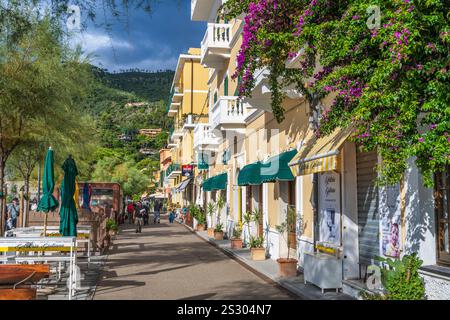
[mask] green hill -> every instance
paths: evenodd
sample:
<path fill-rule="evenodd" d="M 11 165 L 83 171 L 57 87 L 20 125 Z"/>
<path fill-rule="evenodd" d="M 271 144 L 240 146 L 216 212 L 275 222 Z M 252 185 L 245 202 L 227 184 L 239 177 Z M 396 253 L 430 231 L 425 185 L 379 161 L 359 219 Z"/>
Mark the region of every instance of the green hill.
<path fill-rule="evenodd" d="M 102 69 L 96 68 L 96 73 L 100 80 L 108 87 L 121 90 L 135 95 L 140 98 L 151 102 L 169 99 L 170 91 L 174 75 L 174 71 L 169 70 L 154 72 L 148 72 L 140 70 L 128 70 L 121 72 L 112 73 Z"/>

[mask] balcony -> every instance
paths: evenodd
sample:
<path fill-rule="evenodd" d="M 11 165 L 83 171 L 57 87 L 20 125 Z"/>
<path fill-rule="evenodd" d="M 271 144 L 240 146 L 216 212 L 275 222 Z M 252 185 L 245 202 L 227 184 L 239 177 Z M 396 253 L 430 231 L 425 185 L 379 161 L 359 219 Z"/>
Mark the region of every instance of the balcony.
<path fill-rule="evenodd" d="M 183 100 L 184 92 L 183 87 L 184 86 L 178 85 L 174 87 L 174 91 L 172 101 L 173 102 L 178 103 L 176 102 L 181 102 L 182 98 Z"/>
<path fill-rule="evenodd" d="M 234 96 L 221 96 L 215 104 L 211 111 L 210 120 L 212 130 L 218 129 L 219 130 L 224 130 L 238 128 L 244 128 L 246 124 L 245 120 L 249 114 L 248 104 L 242 102 L 238 97 Z"/>
<path fill-rule="evenodd" d="M 214 135 L 212 130 L 210 124 L 206 124 L 200 123 L 202 124 L 197 124 L 194 130 L 194 150 L 215 150 L 218 145 L 220 144 L 221 138 Z"/>
<path fill-rule="evenodd" d="M 174 163 L 170 164 L 166 171 L 166 177 L 170 179 L 173 179 L 182 174 L 181 167 L 181 165 L 179 164 Z"/>
<path fill-rule="evenodd" d="M 183 130 L 181 129 L 175 129 L 171 135 L 170 140 L 171 142 L 175 142 L 178 139 L 182 137 L 183 137 Z"/>
<path fill-rule="evenodd" d="M 232 30 L 233 24 L 225 24 L 209 23 L 207 29 L 206 33 L 203 40 L 201 44 L 201 64 L 209 68 L 222 69 L 224 65 L 224 60 L 229 59 L 231 51 Z"/>
<path fill-rule="evenodd" d="M 191 20 L 194 21 L 207 21 L 209 18 L 215 2 L 215 0 L 191 0 Z"/>

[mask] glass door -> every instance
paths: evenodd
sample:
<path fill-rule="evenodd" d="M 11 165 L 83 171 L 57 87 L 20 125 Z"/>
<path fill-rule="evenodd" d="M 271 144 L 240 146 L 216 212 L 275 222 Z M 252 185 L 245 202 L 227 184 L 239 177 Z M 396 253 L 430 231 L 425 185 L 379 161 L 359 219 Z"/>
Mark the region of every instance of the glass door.
<path fill-rule="evenodd" d="M 450 265 L 450 235 L 449 231 L 450 219 L 450 166 L 447 166 L 446 171 L 443 173 L 436 174 L 435 181 L 435 201 L 437 217 L 437 244 L 438 262 L 444 264 Z"/>

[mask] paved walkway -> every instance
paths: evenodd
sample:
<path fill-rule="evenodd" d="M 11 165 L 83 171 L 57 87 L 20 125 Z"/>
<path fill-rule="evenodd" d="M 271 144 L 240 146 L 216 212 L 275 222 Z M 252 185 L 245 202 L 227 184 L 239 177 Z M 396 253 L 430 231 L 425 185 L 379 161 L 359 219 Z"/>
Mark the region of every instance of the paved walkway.
<path fill-rule="evenodd" d="M 294 299 L 292 295 L 285 290 L 259 277 L 217 249 L 205 242 L 178 223 L 170 225 L 164 218 L 159 225 L 151 225 L 144 228 L 142 234 L 136 234 L 130 225 L 123 227 L 110 252 L 100 281 L 97 287 L 94 298 L 98 300 L 117 299 L 125 300 L 172 299 Z"/>

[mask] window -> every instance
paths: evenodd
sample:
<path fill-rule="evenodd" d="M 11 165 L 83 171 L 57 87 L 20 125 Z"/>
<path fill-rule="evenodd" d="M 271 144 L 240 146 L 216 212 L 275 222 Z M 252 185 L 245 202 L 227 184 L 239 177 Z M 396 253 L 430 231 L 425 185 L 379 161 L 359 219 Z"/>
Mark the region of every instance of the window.
<path fill-rule="evenodd" d="M 218 97 L 217 90 L 214 94 L 214 106 L 216 104 L 218 100 Z"/>
<path fill-rule="evenodd" d="M 449 232 L 450 220 L 450 166 L 447 166 L 446 171 L 435 175 L 435 200 L 437 228 L 437 246 L 438 262 L 444 264 L 450 264 L 450 236 Z"/>
<path fill-rule="evenodd" d="M 233 149 L 235 156 L 238 152 L 238 140 L 237 136 L 234 136 L 234 144 L 233 142 L 234 151 Z"/>

